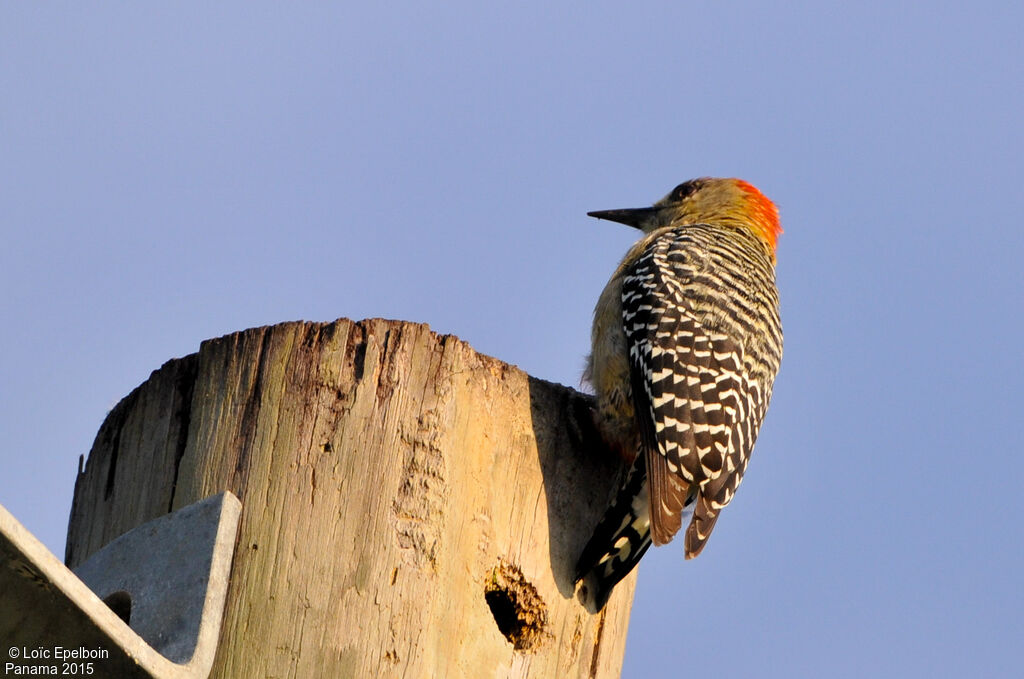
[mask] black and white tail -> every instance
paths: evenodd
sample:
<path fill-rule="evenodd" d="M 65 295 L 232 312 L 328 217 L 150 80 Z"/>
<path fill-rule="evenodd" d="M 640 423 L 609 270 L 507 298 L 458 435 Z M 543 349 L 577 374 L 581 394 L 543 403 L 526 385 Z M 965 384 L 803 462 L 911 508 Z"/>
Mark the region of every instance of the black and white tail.
<path fill-rule="evenodd" d="M 586 588 L 586 594 L 594 603 L 596 611 L 603 608 L 614 586 L 624 578 L 635 566 L 651 544 L 648 494 L 644 457 L 641 453 L 637 458 L 623 482 L 613 503 L 602 518 L 578 560 L 575 577 L 576 582 L 583 580 Z"/>

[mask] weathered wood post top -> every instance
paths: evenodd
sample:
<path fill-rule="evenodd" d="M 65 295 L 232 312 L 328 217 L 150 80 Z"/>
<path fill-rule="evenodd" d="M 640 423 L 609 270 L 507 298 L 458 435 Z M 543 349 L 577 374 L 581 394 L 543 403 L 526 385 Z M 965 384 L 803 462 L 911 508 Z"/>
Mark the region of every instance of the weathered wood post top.
<path fill-rule="evenodd" d="M 330 323 L 295 322 L 243 331 L 202 343 L 198 353 L 166 363 L 110 412 L 77 479 L 65 557 L 72 567 L 117 536 L 149 520 L 227 489 L 242 500 L 242 515 L 213 677 L 616 677 L 620 673 L 635 574 L 618 587 L 601 615 L 588 612 L 577 598 L 571 580 L 574 563 L 607 503 L 621 463 L 602 452 L 591 424 L 588 398 L 570 389 L 530 377 L 517 368 L 478 353 L 456 337 L 435 334 L 426 325 L 376 319 L 355 322 L 343 319 Z"/>

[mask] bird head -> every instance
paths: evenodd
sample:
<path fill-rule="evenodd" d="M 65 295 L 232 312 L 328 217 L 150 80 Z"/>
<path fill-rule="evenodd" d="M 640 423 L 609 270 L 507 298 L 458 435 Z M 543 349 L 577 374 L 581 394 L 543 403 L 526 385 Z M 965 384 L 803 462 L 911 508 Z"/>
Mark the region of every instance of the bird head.
<path fill-rule="evenodd" d="M 682 183 L 651 207 L 588 212 L 589 216 L 623 223 L 649 233 L 661 227 L 703 223 L 744 228 L 748 229 L 767 244 L 774 256 L 778 237 L 782 232 L 776 206 L 754 186 L 743 180 L 732 178 L 699 178 Z"/>

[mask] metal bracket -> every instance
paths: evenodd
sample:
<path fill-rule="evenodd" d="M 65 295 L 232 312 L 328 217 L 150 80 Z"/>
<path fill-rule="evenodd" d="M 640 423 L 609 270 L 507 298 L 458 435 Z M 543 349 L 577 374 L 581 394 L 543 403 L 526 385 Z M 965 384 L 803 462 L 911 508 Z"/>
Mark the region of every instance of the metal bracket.
<path fill-rule="evenodd" d="M 0 504 L 0 664 L 12 675 L 20 668 L 55 667 L 62 673 L 66 663 L 91 664 L 96 677 L 203 679 L 209 675 L 217 648 L 241 507 L 237 497 L 226 491 L 139 526 L 104 546 L 72 573 Z"/>

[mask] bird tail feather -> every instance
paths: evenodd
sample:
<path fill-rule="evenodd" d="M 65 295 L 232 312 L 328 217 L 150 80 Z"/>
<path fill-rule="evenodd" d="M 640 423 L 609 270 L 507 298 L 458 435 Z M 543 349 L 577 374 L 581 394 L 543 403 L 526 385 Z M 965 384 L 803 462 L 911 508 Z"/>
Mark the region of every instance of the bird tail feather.
<path fill-rule="evenodd" d="M 597 612 L 604 607 L 613 588 L 634 568 L 651 544 L 649 502 L 644 455 L 638 455 L 624 480 L 613 503 L 602 518 L 578 560 L 575 577 L 576 582 L 583 580 L 586 590 L 585 596 L 592 598 Z"/>

